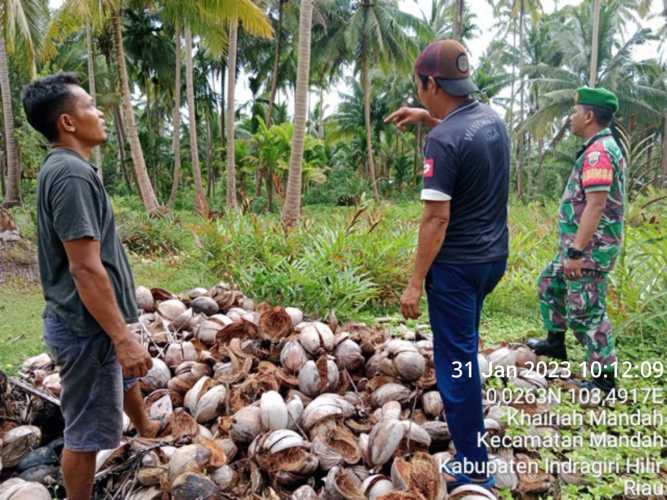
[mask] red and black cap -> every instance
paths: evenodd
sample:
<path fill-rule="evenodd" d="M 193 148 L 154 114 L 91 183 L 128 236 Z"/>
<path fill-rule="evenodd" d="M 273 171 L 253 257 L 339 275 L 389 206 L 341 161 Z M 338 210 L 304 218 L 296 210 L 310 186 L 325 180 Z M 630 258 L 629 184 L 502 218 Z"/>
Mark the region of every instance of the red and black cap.
<path fill-rule="evenodd" d="M 433 77 L 448 94 L 455 96 L 465 96 L 479 90 L 470 77 L 470 68 L 468 55 L 464 46 L 456 40 L 449 39 L 434 42 L 427 46 L 417 59 L 415 66 L 416 74 Z"/>

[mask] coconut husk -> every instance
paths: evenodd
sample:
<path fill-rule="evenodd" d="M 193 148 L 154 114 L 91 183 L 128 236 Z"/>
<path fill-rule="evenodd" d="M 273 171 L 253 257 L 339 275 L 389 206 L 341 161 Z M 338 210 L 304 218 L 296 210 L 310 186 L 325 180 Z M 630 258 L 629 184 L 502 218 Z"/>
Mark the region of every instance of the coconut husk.
<path fill-rule="evenodd" d="M 172 437 L 175 443 L 190 443 L 199 432 L 199 426 L 193 417 L 182 408 L 178 408 L 171 414 L 169 424 Z"/>
<path fill-rule="evenodd" d="M 229 344 L 230 341 L 235 338 L 244 339 L 253 339 L 258 337 L 258 327 L 251 322 L 244 319 L 240 319 L 231 323 L 220 330 L 216 335 L 216 344 Z M 211 348 L 211 352 L 215 354 L 215 343 L 213 348 Z"/>
<path fill-rule="evenodd" d="M 292 320 L 290 316 L 283 307 L 277 306 L 260 312 L 259 331 L 262 337 L 275 342 L 275 341 L 288 337 L 292 330 Z"/>

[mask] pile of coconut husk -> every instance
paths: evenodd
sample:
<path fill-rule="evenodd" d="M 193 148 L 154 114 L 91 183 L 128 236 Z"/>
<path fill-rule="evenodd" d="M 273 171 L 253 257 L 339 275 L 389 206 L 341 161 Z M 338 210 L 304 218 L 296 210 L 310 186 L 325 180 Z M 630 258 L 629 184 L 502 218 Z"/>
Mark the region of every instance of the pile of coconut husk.
<path fill-rule="evenodd" d="M 170 497 L 179 500 L 198 498 L 387 499 L 490 499 L 504 488 L 525 499 L 554 492 L 556 478 L 547 474 L 536 475 L 496 474 L 497 488 L 493 493 L 475 486 L 462 486 L 448 494 L 439 468 L 456 453 L 443 414 L 443 402 L 436 387 L 432 342 L 428 333 L 414 332 L 401 325 L 396 328 L 351 323 L 339 325 L 333 315 L 325 322 L 306 317 L 299 308 L 257 304 L 233 287 L 221 283 L 210 289 L 197 288 L 178 295 L 162 289 L 137 288 L 136 296 L 142 315 L 133 330 L 153 355 L 153 367 L 140 383 L 151 416 L 165 424 L 157 439 L 137 438 L 127 418 L 121 447 L 99 453 L 96 468 L 95 498 L 146 500 Z M 34 425 L 30 415 L 11 415 L 2 428 L 2 479 L 13 477 L 0 486 L 0 499 L 49 498 L 48 493 L 63 496 L 57 456 L 63 441 L 42 438 L 48 424 Z M 55 407 L 60 392 L 59 373 L 47 354 L 26 359 L 20 376 L 7 392 L 17 394 L 7 413 L 15 412 L 21 397 Z M 489 376 L 489 365 L 524 367 L 536 357 L 526 347 L 510 345 L 481 351 L 479 363 L 483 380 Z M 497 406 L 485 401 L 485 428 L 492 433 L 504 433 L 509 406 Z M 538 461 L 538 450 L 490 449 L 492 462 Z M 519 368 L 517 378 L 508 382 L 528 390 L 548 387 L 549 380 Z M 529 412 L 548 411 L 548 407 L 516 403 L 517 408 Z"/>

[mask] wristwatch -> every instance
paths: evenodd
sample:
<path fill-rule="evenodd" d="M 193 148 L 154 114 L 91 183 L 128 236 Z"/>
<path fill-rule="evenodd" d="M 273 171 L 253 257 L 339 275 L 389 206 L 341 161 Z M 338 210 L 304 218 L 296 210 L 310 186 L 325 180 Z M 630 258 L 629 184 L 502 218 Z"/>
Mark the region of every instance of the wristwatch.
<path fill-rule="evenodd" d="M 566 252 L 566 256 L 567 258 L 572 260 L 576 260 L 580 259 L 584 257 L 584 251 L 580 250 L 577 249 L 571 246 L 567 248 Z"/>

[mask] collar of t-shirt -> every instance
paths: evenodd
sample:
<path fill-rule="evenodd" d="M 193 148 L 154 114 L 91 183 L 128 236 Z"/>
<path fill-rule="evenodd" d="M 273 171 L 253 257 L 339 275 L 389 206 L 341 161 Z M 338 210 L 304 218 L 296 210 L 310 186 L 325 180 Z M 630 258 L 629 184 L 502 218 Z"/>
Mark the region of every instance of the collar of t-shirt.
<path fill-rule="evenodd" d="M 598 139 L 604 137 L 608 136 L 613 134 L 609 128 L 605 128 L 592 137 L 586 141 L 577 154 L 577 158 L 579 158 L 592 143 Z"/>
<path fill-rule="evenodd" d="M 455 115 L 465 110 L 469 109 L 478 105 L 479 103 L 478 101 L 474 99 L 470 101 L 463 104 L 457 108 L 456 108 L 444 117 L 441 121 L 441 123 L 442 123 L 448 120 Z"/>
<path fill-rule="evenodd" d="M 92 163 L 77 152 L 69 148 L 59 146 L 51 149 L 46 156 L 45 160 L 51 156 L 55 154 L 68 154 L 77 158 L 85 162 L 96 172 L 98 171 L 98 167 L 97 167 Z"/>

